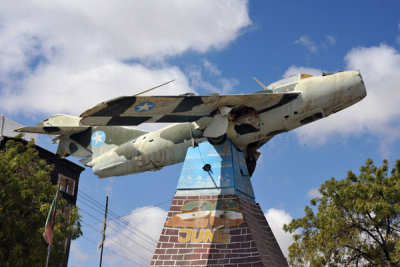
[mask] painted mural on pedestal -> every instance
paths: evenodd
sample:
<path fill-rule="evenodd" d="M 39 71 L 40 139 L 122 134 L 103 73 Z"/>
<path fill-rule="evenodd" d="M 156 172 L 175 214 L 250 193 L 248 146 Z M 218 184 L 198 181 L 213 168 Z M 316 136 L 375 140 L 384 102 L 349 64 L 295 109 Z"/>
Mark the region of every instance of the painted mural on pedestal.
<path fill-rule="evenodd" d="M 241 225 L 244 219 L 244 217 L 238 202 L 231 200 L 220 200 L 218 201 L 194 201 L 184 204 L 181 208 L 182 212 L 174 215 L 166 222 L 166 226 L 173 227 L 180 227 L 178 242 L 185 243 L 189 242 L 194 243 L 205 243 L 209 242 L 218 243 L 225 243 L 230 241 L 229 228 Z"/>

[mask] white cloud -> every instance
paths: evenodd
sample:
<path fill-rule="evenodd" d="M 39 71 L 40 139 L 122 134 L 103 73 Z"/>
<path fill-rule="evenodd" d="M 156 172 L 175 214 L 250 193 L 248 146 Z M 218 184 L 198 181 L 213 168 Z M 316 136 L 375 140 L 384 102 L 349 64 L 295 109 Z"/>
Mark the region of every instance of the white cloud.
<path fill-rule="evenodd" d="M 328 35 L 325 37 L 326 43 L 326 44 L 331 45 L 335 45 L 336 43 L 336 38 L 332 35 Z"/>
<path fill-rule="evenodd" d="M 288 212 L 284 211 L 285 210 L 270 208 L 265 214 L 265 216 L 272 231 L 282 251 L 286 258 L 288 255 L 288 247 L 294 242 L 292 235 L 293 234 L 287 233 L 282 229 L 284 224 L 288 224 L 291 222 L 292 218 Z"/>
<path fill-rule="evenodd" d="M 304 35 L 302 36 L 293 43 L 298 44 L 299 44 L 303 46 L 312 53 L 316 53 L 319 49 L 319 45 L 315 44 L 315 43 L 308 35 Z M 334 46 L 336 43 L 336 38 L 332 35 L 327 35 L 326 34 L 325 39 L 321 44 L 320 47 L 327 49 L 330 47 Z"/>
<path fill-rule="evenodd" d="M 219 70 L 217 66 L 216 66 L 207 60 L 205 59 L 204 58 L 203 63 L 204 69 L 212 74 L 216 76 L 220 76 L 222 74 L 220 70 Z"/>
<path fill-rule="evenodd" d="M 221 91 L 223 94 L 227 94 L 233 90 L 235 86 L 239 84 L 239 81 L 237 79 L 233 78 L 221 78 L 219 81 L 221 85 L 222 86 Z"/>
<path fill-rule="evenodd" d="M 398 32 L 396 37 L 396 41 L 399 46 L 400 44 L 400 22 L 398 25 Z"/>
<path fill-rule="evenodd" d="M 310 189 L 307 193 L 307 197 L 310 199 L 312 199 L 323 196 L 320 194 L 322 193 L 320 193 L 318 188 L 314 188 Z"/>
<path fill-rule="evenodd" d="M 378 46 L 353 48 L 345 57 L 346 69 L 359 69 L 362 75 L 367 89 L 367 97 L 360 102 L 327 118 L 320 120 L 299 128 L 296 132 L 303 142 L 311 144 L 322 144 L 332 137 L 337 137 L 357 136 L 364 133 L 368 133 L 378 138 L 381 143 L 381 152 L 385 154 L 389 153 L 389 143 L 400 139 L 400 123 L 399 119 L 400 113 L 399 105 L 400 101 L 400 93 L 399 89 L 400 79 L 400 55 L 399 50 L 384 44 Z"/>
<path fill-rule="evenodd" d="M 133 261 L 143 265 L 148 265 L 150 262 L 156 246 L 168 212 L 158 207 L 141 207 L 132 211 L 130 215 L 123 217 L 123 220 L 127 221 L 131 226 L 122 227 L 113 221 L 109 223 L 110 227 L 107 228 L 107 235 L 109 238 L 106 242 L 105 247 L 117 252 L 123 256 Z M 112 266 L 131 266 L 132 263 L 121 258 L 113 254 L 109 254 L 103 258 L 106 263 Z M 116 231 L 112 229 L 118 229 Z"/>
<path fill-rule="evenodd" d="M 332 35 L 327 35 L 325 36 L 325 40 L 322 44 L 322 46 L 324 49 L 328 49 L 330 47 L 334 46 L 336 43 L 336 38 Z"/>
<path fill-rule="evenodd" d="M 167 215 L 167 211 L 156 207 L 140 207 L 135 210 L 129 215 L 122 218 L 140 230 L 140 232 L 128 226 L 122 228 L 114 222 L 108 223 L 107 234 L 110 239 L 106 239 L 106 247 L 137 263 L 146 265 L 150 263 L 152 256 L 154 250 Z M 284 210 L 270 208 L 265 214 L 265 216 L 285 256 L 288 256 L 288 248 L 293 241 L 292 235 L 282 230 L 283 224 L 289 224 L 293 218 Z M 115 266 L 130 266 L 131 262 L 127 261 L 116 255 L 108 252 L 103 259 L 108 265 Z M 143 232 L 156 242 L 148 242 L 149 238 L 143 236 Z M 116 244 L 121 244 L 131 250 L 130 251 Z M 119 230 L 115 232 L 112 228 L 115 228 Z"/>
<path fill-rule="evenodd" d="M 110 179 L 110 181 L 109 179 L 105 187 L 104 186 L 104 190 L 107 196 L 111 196 L 112 194 L 113 189 L 113 185 L 115 180 Z"/>
<path fill-rule="evenodd" d="M 115 0 L 111 2 L 107 1 L 71 1 L 63 0 L 56 3 L 40 0 L 36 1 L 2 2 L 0 10 L 3 20 L 3 28 L 8 29 L 13 27 L 22 34 L 29 33 L 42 39 L 47 36 L 48 41 L 54 44 L 67 54 L 79 56 L 88 53 L 103 53 L 123 58 L 175 55 L 190 50 L 204 52 L 213 48 L 221 49 L 240 34 L 242 28 L 251 24 L 248 13 L 246 0 L 196 1 L 185 2 L 179 1 L 146 0 L 132 1 Z"/>
<path fill-rule="evenodd" d="M 65 113 L 77 115 L 94 105 L 109 99 L 125 95 L 131 95 L 173 79 L 177 80 L 159 89 L 152 92 L 155 94 L 180 94 L 193 91 L 189 85 L 184 74 L 177 67 L 167 67 L 159 69 L 149 69 L 139 64 L 128 65 L 123 63 L 114 61 L 113 63 L 94 65 L 89 68 L 77 69 L 69 69 L 59 65 L 53 64 L 37 69 L 34 74 L 21 81 L 19 90 L 12 88 L 4 89 L 1 95 L 0 102 L 0 106 L 8 112 L 31 112 L 48 114 L 57 113 Z"/>
<path fill-rule="evenodd" d="M 83 252 L 81 248 L 78 240 L 76 240 L 71 243 L 69 259 L 69 265 L 73 267 L 76 266 L 85 266 L 88 261 L 92 261 L 96 259 L 97 259 L 97 255 L 94 255 Z"/>
<path fill-rule="evenodd" d="M 288 68 L 288 69 L 283 75 L 284 78 L 290 77 L 290 76 L 299 74 L 300 73 L 305 73 L 310 74 L 315 76 L 319 76 L 321 75 L 323 71 L 319 69 L 313 68 L 304 67 L 298 66 L 292 66 Z"/>
<path fill-rule="evenodd" d="M 229 78 L 222 76 L 222 72 L 213 64 L 207 60 L 203 60 L 203 66 L 193 65 L 188 69 L 188 78 L 189 76 L 191 86 L 195 88 L 208 91 L 212 93 L 227 94 L 233 90 L 235 86 L 239 84 L 238 80 L 234 78 Z"/>
<path fill-rule="evenodd" d="M 164 64 L 165 57 L 178 55 L 188 51 L 206 52 L 212 49 L 223 49 L 230 42 L 239 36 L 244 28 L 251 24 L 248 14 L 247 1 L 243 0 L 199 1 L 163 1 L 159 0 L 123 1 L 69 1 L 63 0 L 56 3 L 42 0 L 36 1 L 1 1 L 0 9 L 0 107 L 7 112 L 42 113 L 58 113 L 63 112 L 77 114 L 97 103 L 120 95 L 130 95 L 175 78 L 176 82 L 163 88 L 158 94 L 175 94 L 193 92 L 184 73 L 179 68 Z M 230 83 L 224 86 L 229 89 Z"/>
<path fill-rule="evenodd" d="M 310 52 L 314 53 L 317 52 L 318 48 L 316 44 L 312 41 L 310 37 L 306 35 L 304 35 L 302 36 L 293 43 L 298 44 L 305 46 L 303 47 L 307 48 Z"/>

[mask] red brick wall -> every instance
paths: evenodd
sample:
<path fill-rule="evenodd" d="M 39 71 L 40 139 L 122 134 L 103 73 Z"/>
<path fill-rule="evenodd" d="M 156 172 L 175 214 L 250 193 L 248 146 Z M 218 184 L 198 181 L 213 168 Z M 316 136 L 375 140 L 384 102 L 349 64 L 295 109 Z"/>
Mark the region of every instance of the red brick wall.
<path fill-rule="evenodd" d="M 235 195 L 215 195 L 211 196 L 175 196 L 173 200 L 163 229 L 151 263 L 152 266 L 278 266 L 287 266 L 286 261 L 270 229 L 262 211 L 258 205 L 242 199 Z M 182 220 L 182 212 L 186 217 Z"/>

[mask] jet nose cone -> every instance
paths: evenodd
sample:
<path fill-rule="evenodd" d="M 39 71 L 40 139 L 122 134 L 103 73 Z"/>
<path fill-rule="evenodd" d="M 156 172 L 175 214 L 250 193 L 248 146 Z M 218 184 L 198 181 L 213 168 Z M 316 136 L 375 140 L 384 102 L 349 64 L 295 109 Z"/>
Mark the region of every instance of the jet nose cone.
<path fill-rule="evenodd" d="M 352 84 L 351 88 L 353 92 L 353 99 L 355 99 L 359 98 L 360 100 L 366 97 L 367 93 L 365 85 L 362 77 L 360 72 L 358 71 L 350 71 L 353 77 L 352 82 Z"/>
<path fill-rule="evenodd" d="M 359 101 L 364 98 L 367 94 L 364 82 L 362 77 L 359 71 L 357 70 L 351 70 L 349 71 L 345 71 L 336 73 L 337 77 L 341 80 L 345 90 L 347 89 L 351 95 L 351 100 L 358 101 Z"/>

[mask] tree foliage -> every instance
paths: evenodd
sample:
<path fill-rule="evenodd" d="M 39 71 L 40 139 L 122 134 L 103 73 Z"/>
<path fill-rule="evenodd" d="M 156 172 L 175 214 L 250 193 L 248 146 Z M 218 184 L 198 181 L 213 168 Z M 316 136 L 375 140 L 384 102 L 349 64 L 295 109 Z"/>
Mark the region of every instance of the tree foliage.
<path fill-rule="evenodd" d="M 6 143 L 6 149 L 0 151 L 0 266 L 44 266 L 47 253 L 47 244 L 44 240 L 43 235 L 46 219 L 53 199 L 57 190 L 57 186 L 51 184 L 50 177 L 52 166 L 38 156 L 33 141 L 25 144 L 11 140 Z M 60 197 L 57 206 L 56 220 L 53 233 L 53 244 L 50 262 L 57 263 L 64 262 L 64 242 L 66 237 L 71 236 L 73 240 L 81 235 L 80 217 L 76 207 L 70 209 L 65 200 Z M 68 211 L 69 216 L 62 215 Z"/>
<path fill-rule="evenodd" d="M 291 265 L 298 266 L 400 266 L 400 160 L 397 160 L 389 176 L 389 164 L 385 159 L 381 167 L 374 166 L 373 161 L 368 159 L 365 166 L 361 166 L 359 176 L 350 171 L 345 179 L 339 180 L 332 178 L 320 186 L 319 191 L 321 196 L 311 200 L 311 207 L 306 206 L 304 218 L 295 219 L 288 225 L 283 226 L 285 231 L 294 233 L 294 242 L 289 248 L 289 260 Z"/>

